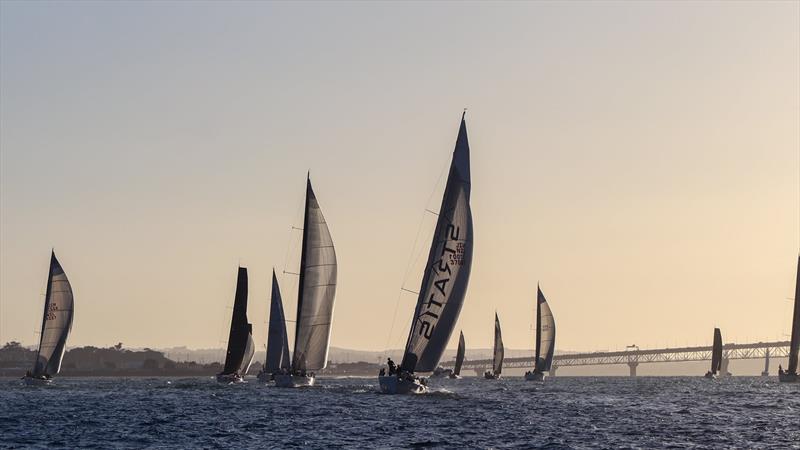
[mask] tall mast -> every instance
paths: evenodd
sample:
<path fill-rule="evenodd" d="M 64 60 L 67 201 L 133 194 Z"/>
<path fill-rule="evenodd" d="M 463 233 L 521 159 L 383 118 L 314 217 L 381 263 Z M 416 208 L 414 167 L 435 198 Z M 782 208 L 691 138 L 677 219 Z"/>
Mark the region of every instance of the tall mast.
<path fill-rule="evenodd" d="M 299 284 L 298 291 L 297 310 L 295 326 L 295 351 L 293 355 L 293 362 L 297 355 L 297 339 L 300 332 L 302 307 L 304 292 L 304 284 L 306 268 L 307 248 L 307 243 L 309 212 L 309 203 L 311 187 L 310 180 L 310 170 L 307 175 L 307 182 L 305 200 L 301 250 L 301 257 L 299 275 Z"/>

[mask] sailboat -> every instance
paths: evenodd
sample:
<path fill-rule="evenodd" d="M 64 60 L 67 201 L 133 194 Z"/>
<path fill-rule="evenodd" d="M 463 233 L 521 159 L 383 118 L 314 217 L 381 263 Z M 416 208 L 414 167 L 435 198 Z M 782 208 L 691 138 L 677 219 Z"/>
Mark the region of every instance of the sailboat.
<path fill-rule="evenodd" d="M 556 328 L 553 314 L 540 288 L 537 285 L 537 302 L 536 315 L 537 319 L 536 334 L 535 367 L 533 371 L 525 372 L 525 380 L 532 381 L 543 381 L 545 377 L 544 372 L 551 369 L 555 345 Z"/>
<path fill-rule="evenodd" d="M 278 283 L 274 269 L 273 268 L 272 279 L 272 287 L 270 307 L 270 315 L 266 353 L 266 360 L 261 372 L 258 375 L 258 379 L 265 382 L 274 380 L 274 374 L 281 370 L 289 370 L 290 364 L 288 338 L 282 299 Z"/>
<path fill-rule="evenodd" d="M 65 350 L 66 342 L 72 326 L 74 309 L 73 293 L 67 276 L 52 250 L 49 270 L 41 329 L 40 340 L 33 369 L 27 372 L 23 378 L 26 384 L 48 384 L 52 382 L 53 376 L 59 373 Z"/>
<path fill-rule="evenodd" d="M 717 378 L 721 368 L 722 358 L 722 348 L 723 346 L 722 341 L 721 332 L 719 328 L 714 328 L 714 334 L 712 352 L 712 358 L 711 367 L 710 371 L 705 374 L 705 378 L 710 378 L 715 379 Z"/>
<path fill-rule="evenodd" d="M 406 393 L 423 393 L 427 391 L 426 380 L 418 376 L 417 372 L 431 372 L 438 364 L 454 328 L 466 294 L 471 266 L 473 246 L 473 230 L 471 210 L 469 205 L 471 183 L 470 174 L 469 147 L 465 119 L 462 115 L 445 189 L 413 317 L 400 367 L 386 375 L 378 375 L 381 392 L 389 394 Z"/>
<path fill-rule="evenodd" d="M 313 386 L 315 379 L 315 371 L 326 367 L 337 280 L 337 263 L 335 250 L 329 230 L 312 187 L 309 176 L 307 180 L 300 268 L 294 348 L 290 367 L 273 375 L 277 387 L 289 387 Z"/>
<path fill-rule="evenodd" d="M 768 377 L 769 375 L 770 356 L 770 352 L 768 347 L 765 353 L 765 365 L 764 369 L 761 374 L 762 377 Z"/>
<path fill-rule="evenodd" d="M 800 255 L 798 261 L 796 280 L 796 289 L 794 299 L 794 311 L 790 345 L 788 366 L 786 370 L 779 369 L 779 380 L 782 382 L 800 382 L 800 374 L 798 374 L 798 358 L 800 351 Z"/>
<path fill-rule="evenodd" d="M 492 370 L 487 370 L 484 374 L 485 379 L 498 379 L 501 377 L 502 367 L 504 356 L 504 348 L 502 340 L 502 336 L 498 314 L 496 312 L 495 317 L 494 344 L 493 357 L 493 363 Z"/>
<path fill-rule="evenodd" d="M 217 381 L 225 383 L 237 383 L 242 382 L 253 360 L 255 349 L 252 333 L 252 325 L 248 323 L 247 314 L 248 282 L 247 268 L 239 267 L 238 270 L 236 291 L 226 354 L 225 364 L 222 372 L 216 376 Z"/>
<path fill-rule="evenodd" d="M 449 379 L 459 379 L 461 378 L 460 374 L 464 359 L 465 353 L 465 341 L 463 331 L 461 331 L 460 334 L 458 347 L 456 357 L 454 368 L 449 375 Z"/>

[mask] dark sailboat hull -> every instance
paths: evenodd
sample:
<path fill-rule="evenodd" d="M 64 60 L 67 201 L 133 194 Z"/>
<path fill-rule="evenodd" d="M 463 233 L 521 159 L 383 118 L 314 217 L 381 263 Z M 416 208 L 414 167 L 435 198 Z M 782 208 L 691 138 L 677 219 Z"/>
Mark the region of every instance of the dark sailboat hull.
<path fill-rule="evenodd" d="M 216 375 L 217 382 L 227 384 L 237 383 L 241 383 L 245 382 L 244 378 L 240 375 L 233 373 L 235 374 L 220 374 Z"/>
<path fill-rule="evenodd" d="M 23 384 L 31 386 L 43 386 L 52 384 L 53 380 L 52 378 L 46 378 L 31 376 L 26 375 L 23 379 Z"/>
<path fill-rule="evenodd" d="M 486 371 L 484 374 L 485 379 L 491 380 L 495 380 L 500 379 L 501 375 L 500 374 L 496 374 L 490 371 Z"/>
<path fill-rule="evenodd" d="M 428 388 L 424 383 L 423 379 L 416 377 L 412 379 L 403 379 L 393 375 L 387 376 L 379 376 L 379 382 L 381 393 L 388 394 L 422 394 L 427 392 Z"/>
<path fill-rule="evenodd" d="M 276 387 L 288 388 L 309 387 L 314 386 L 315 380 L 315 375 L 305 375 L 307 376 L 300 375 L 278 374 L 274 374 L 274 378 Z"/>
<path fill-rule="evenodd" d="M 796 374 L 788 373 L 779 373 L 779 381 L 781 382 L 796 383 L 800 382 L 800 375 Z"/>
<path fill-rule="evenodd" d="M 530 371 L 525 373 L 525 380 L 528 381 L 532 381 L 543 382 L 545 378 L 545 374 L 543 372 L 531 371 Z"/>

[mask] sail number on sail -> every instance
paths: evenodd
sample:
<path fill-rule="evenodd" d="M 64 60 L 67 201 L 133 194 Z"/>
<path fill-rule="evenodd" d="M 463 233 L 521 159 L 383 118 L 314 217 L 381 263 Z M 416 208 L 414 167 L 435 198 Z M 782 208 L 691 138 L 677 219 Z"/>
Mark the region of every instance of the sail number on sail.
<path fill-rule="evenodd" d="M 54 303 L 51 303 L 48 308 L 48 311 L 46 315 L 46 321 L 53 320 L 57 319 L 56 318 L 56 313 L 58 310 L 58 305 Z"/>
<path fill-rule="evenodd" d="M 418 333 L 430 341 L 435 325 L 431 320 L 437 321 L 448 296 L 447 288 L 452 276 L 451 265 L 461 266 L 464 262 L 465 243 L 458 241 L 461 229 L 450 223 L 444 228 L 444 239 L 439 260 L 434 263 L 431 268 L 435 277 L 434 285 L 436 289 L 432 290 L 427 303 L 425 305 L 425 310 L 421 315 L 421 324 Z"/>

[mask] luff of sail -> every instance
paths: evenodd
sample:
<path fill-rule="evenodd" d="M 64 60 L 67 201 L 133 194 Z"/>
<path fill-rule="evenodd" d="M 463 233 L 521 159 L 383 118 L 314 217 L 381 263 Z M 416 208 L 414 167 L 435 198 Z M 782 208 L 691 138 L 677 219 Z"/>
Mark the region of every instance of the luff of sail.
<path fill-rule="evenodd" d="M 800 256 L 798 256 L 798 261 L 796 279 L 796 287 L 794 299 L 794 311 L 791 336 L 789 355 L 789 360 L 787 370 L 788 374 L 797 374 L 798 368 L 798 359 L 800 351 Z"/>
<path fill-rule="evenodd" d="M 469 148 L 465 120 L 463 114 L 461 121 L 444 193 L 435 229 L 401 366 L 402 370 L 412 373 L 416 371 L 430 372 L 436 367 L 449 340 L 460 312 L 467 289 L 472 260 L 473 242 L 473 231 L 472 216 L 469 202 L 471 186 Z"/>
<path fill-rule="evenodd" d="M 292 371 L 321 370 L 326 366 L 334 305 L 337 277 L 337 265 L 336 254 L 330 233 L 309 179 L 307 183 L 298 295 L 294 350 L 292 357 Z"/>
<path fill-rule="evenodd" d="M 288 337 L 282 299 L 277 279 L 273 269 L 272 280 L 272 287 L 270 307 L 270 316 L 269 323 L 265 365 L 264 370 L 269 373 L 274 373 L 281 369 L 287 369 L 290 367 Z"/>
<path fill-rule="evenodd" d="M 495 319 L 494 346 L 493 357 L 493 367 L 494 375 L 499 375 L 501 374 L 504 356 L 504 347 L 502 339 L 502 336 L 499 319 L 499 318 L 496 312 Z"/>
<path fill-rule="evenodd" d="M 248 277 L 246 268 L 239 267 L 238 271 L 236 292 L 226 353 L 225 365 L 222 374 L 232 374 L 239 373 L 242 367 L 246 354 L 248 344 L 248 340 L 251 340 L 252 326 L 248 321 L 247 316 Z"/>
<path fill-rule="evenodd" d="M 536 343 L 536 352 L 535 356 L 536 368 L 539 372 L 549 371 L 551 369 L 554 352 L 556 330 L 554 317 L 547 301 L 541 290 L 537 286 L 537 320 Z"/>
<path fill-rule="evenodd" d="M 455 375 L 460 375 L 462 365 L 464 360 L 465 352 L 465 339 L 462 330 L 460 333 L 459 341 L 453 373 Z"/>
<path fill-rule="evenodd" d="M 67 277 L 55 254 L 51 251 L 51 256 L 40 339 L 39 345 L 33 371 L 33 376 L 52 376 L 59 373 L 66 345 L 66 341 L 72 326 L 74 310 L 74 301 L 72 289 Z"/>
<path fill-rule="evenodd" d="M 712 351 L 711 373 L 716 374 L 720 371 L 721 367 L 722 357 L 722 348 L 723 346 L 722 341 L 721 332 L 719 328 L 714 328 L 714 337 Z"/>

